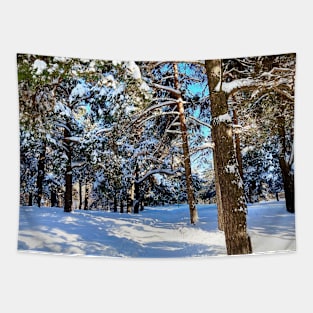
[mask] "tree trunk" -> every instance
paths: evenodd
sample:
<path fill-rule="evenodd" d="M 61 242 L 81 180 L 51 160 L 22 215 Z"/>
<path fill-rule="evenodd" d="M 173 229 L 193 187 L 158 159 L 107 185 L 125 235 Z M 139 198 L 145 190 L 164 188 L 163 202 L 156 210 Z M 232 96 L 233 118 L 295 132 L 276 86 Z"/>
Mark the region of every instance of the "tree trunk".
<path fill-rule="evenodd" d="M 84 210 L 88 210 L 89 193 L 89 191 L 88 186 L 86 181 L 85 188 L 85 193 L 84 206 Z"/>
<path fill-rule="evenodd" d="M 140 199 L 140 188 L 138 180 L 139 180 L 139 168 L 138 164 L 136 164 L 135 173 L 134 191 L 135 200 L 134 203 L 134 213 L 137 214 L 139 213 Z"/>
<path fill-rule="evenodd" d="M 45 167 L 46 149 L 46 144 L 44 141 L 43 144 L 42 148 L 40 152 L 38 163 L 37 185 L 37 206 L 40 207 L 43 194 L 43 182 L 45 174 Z"/>
<path fill-rule="evenodd" d="M 216 87 L 221 86 L 222 69 L 221 60 L 206 60 L 205 62 L 209 86 L 212 120 L 211 124 L 212 130 L 212 137 L 214 141 L 214 147 L 216 155 L 216 161 L 218 178 L 221 191 L 223 218 L 224 216 L 224 228 L 227 252 L 228 255 L 241 254 L 247 254 L 252 252 L 251 242 L 247 233 L 246 218 L 247 213 L 242 180 L 238 168 L 238 164 L 235 153 L 231 118 L 228 112 L 228 107 L 226 94 L 221 89 Z"/>
<path fill-rule="evenodd" d="M 177 108 L 179 115 L 180 127 L 182 139 L 183 154 L 184 158 L 184 163 L 186 179 L 186 184 L 188 201 L 190 214 L 190 220 L 191 224 L 195 224 L 198 220 L 198 216 L 197 209 L 195 203 L 195 199 L 194 195 L 192 178 L 191 167 L 188 139 L 186 123 L 184 111 L 183 99 L 180 94 L 177 98 Z M 176 91 L 180 91 L 180 87 L 178 77 L 178 70 L 177 63 L 173 63 L 174 73 L 174 83 Z"/>
<path fill-rule="evenodd" d="M 71 156 L 72 158 L 71 145 L 69 141 L 70 140 L 65 139 L 66 152 L 67 158 L 67 162 L 65 176 L 65 185 L 64 206 L 64 212 L 71 212 L 72 210 L 72 175 Z M 66 127 L 64 129 L 64 138 L 70 137 L 71 135 L 68 129 L 70 129 L 70 125 L 67 123 Z"/>
<path fill-rule="evenodd" d="M 238 163 L 238 167 L 241 178 L 243 181 L 243 167 L 241 151 L 240 144 L 240 137 L 238 133 L 235 133 L 234 138 L 235 136 L 235 146 L 236 156 Z M 236 109 L 233 109 L 233 121 L 234 125 L 238 125 L 238 118 Z"/>
<path fill-rule="evenodd" d="M 287 152 L 286 145 L 285 121 L 282 114 L 278 119 L 277 124 L 278 130 L 279 152 L 279 163 L 282 175 L 285 195 L 286 208 L 289 213 L 295 213 L 295 209 L 294 180 L 294 176 L 292 171 L 291 166 L 286 159 Z"/>
<path fill-rule="evenodd" d="M 127 213 L 132 213 L 132 211 L 134 200 L 134 182 L 132 182 L 130 188 L 128 192 L 127 199 Z"/>
<path fill-rule="evenodd" d="M 28 193 L 28 206 L 33 206 L 33 195 L 30 191 L 30 193 Z"/>
<path fill-rule="evenodd" d="M 82 208 L 83 199 L 82 198 L 82 182 L 83 181 L 79 180 L 79 210 L 83 209 Z"/>
<path fill-rule="evenodd" d="M 120 197 L 120 213 L 124 213 L 124 204 L 122 194 Z"/>
<path fill-rule="evenodd" d="M 115 190 L 114 194 L 113 203 L 113 211 L 115 212 L 119 211 L 117 209 L 117 193 Z"/>
<path fill-rule="evenodd" d="M 221 192 L 220 185 L 218 177 L 217 166 L 216 156 L 216 152 L 217 151 L 213 150 L 214 172 L 215 176 L 215 184 L 216 194 L 218 221 L 218 229 L 222 231 L 224 231 L 224 223 L 223 210 Z"/>
<path fill-rule="evenodd" d="M 51 194 L 51 207 L 53 207 L 57 206 L 57 196 L 56 192 L 52 187 Z"/>

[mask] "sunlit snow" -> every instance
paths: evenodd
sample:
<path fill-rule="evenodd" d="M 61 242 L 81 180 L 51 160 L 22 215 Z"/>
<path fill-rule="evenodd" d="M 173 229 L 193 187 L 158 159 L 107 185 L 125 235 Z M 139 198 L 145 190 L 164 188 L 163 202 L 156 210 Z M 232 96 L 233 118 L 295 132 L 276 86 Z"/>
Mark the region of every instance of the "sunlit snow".
<path fill-rule="evenodd" d="M 189 210 L 187 205 L 176 204 L 156 207 L 149 207 L 137 214 L 131 214 L 102 211 L 92 211 L 76 210 L 71 213 L 64 213 L 63 208 L 33 207 L 24 206 L 20 208 L 20 217 L 18 241 L 18 250 L 22 251 L 85 256 L 152 258 L 226 256 L 224 233 L 217 228 L 217 212 L 215 204 L 208 205 L 204 204 L 198 205 L 199 222 L 195 225 L 191 225 L 189 219 Z M 254 254 L 292 251 L 296 250 L 295 229 L 295 215 L 286 212 L 284 201 L 274 201 L 253 204 L 248 206 L 247 224 L 252 243 Z"/>

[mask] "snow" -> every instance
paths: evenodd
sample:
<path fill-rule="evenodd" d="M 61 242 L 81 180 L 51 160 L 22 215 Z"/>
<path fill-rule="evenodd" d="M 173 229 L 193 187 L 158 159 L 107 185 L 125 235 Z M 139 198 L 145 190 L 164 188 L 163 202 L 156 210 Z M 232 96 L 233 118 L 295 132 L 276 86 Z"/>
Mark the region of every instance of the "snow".
<path fill-rule="evenodd" d="M 215 204 L 197 204 L 199 221 L 196 225 L 190 225 L 189 208 L 184 204 L 155 207 L 147 207 L 138 214 L 132 214 L 103 211 L 92 211 L 76 210 L 70 213 L 64 213 L 63 208 L 53 207 L 20 207 L 20 214 L 18 240 L 18 251 L 27 252 L 74 256 L 90 256 L 114 258 L 186 258 L 218 256 L 226 256 L 224 233 L 217 229 L 217 212 Z M 254 255 L 272 253 L 296 251 L 295 215 L 287 212 L 285 208 L 285 202 L 281 201 L 263 202 L 249 205 L 247 218 L 248 232 L 251 238 Z"/>
<path fill-rule="evenodd" d="M 42 73 L 47 67 L 47 66 L 46 62 L 43 61 L 39 59 L 36 59 L 33 64 L 33 69 L 37 71 L 36 72 L 35 74 L 38 75 L 42 74 Z"/>

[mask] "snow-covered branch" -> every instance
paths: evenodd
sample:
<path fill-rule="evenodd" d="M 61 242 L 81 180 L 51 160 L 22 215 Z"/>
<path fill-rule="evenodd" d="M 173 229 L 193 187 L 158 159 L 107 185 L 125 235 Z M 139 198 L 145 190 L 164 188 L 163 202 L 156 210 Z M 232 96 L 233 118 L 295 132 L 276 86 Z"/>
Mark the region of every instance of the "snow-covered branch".
<path fill-rule="evenodd" d="M 162 174 L 169 175 L 169 176 L 177 174 L 178 172 L 182 172 L 182 169 L 180 168 L 174 171 L 170 169 L 157 169 L 151 170 L 147 173 L 141 178 L 135 181 L 138 184 L 142 183 L 142 182 L 150 176 L 154 174 Z"/>
<path fill-rule="evenodd" d="M 177 97 L 180 97 L 181 96 L 181 92 L 178 90 L 169 86 L 164 86 L 159 84 L 153 83 L 151 85 L 158 89 L 164 90 L 169 92 L 173 95 Z"/>
<path fill-rule="evenodd" d="M 199 124 L 209 128 L 211 128 L 211 125 L 202 121 L 198 119 L 193 116 L 188 116 L 188 119 L 190 119 L 194 121 Z"/>

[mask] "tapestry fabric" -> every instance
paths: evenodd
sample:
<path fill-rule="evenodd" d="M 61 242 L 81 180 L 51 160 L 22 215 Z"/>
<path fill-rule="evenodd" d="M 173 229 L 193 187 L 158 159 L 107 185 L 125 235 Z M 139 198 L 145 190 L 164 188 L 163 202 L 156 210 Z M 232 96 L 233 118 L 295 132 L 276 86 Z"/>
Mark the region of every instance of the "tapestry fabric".
<path fill-rule="evenodd" d="M 282 253 L 296 251 L 294 167 L 294 118 L 296 53 L 225 59 L 182 61 L 132 61 L 85 59 L 27 54 L 17 54 L 20 142 L 20 191 L 18 251 L 49 254 L 122 258 L 181 258 Z"/>

